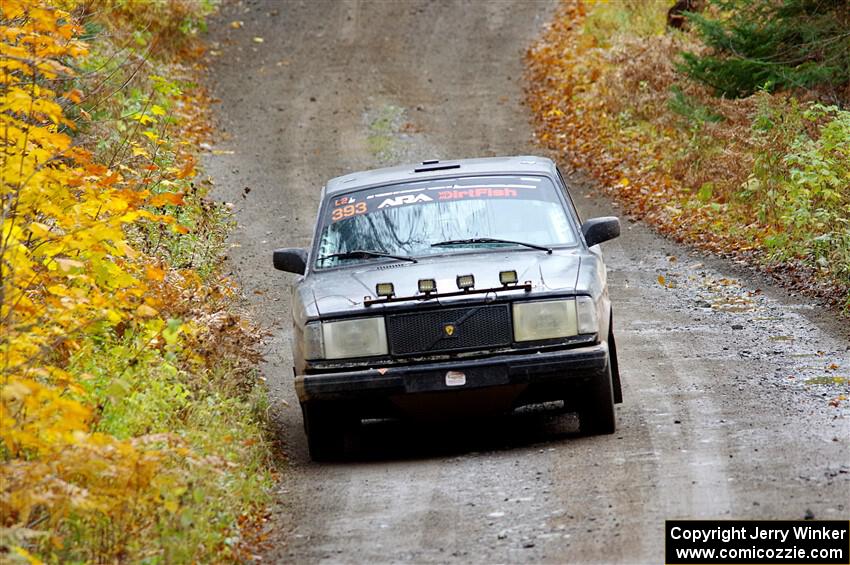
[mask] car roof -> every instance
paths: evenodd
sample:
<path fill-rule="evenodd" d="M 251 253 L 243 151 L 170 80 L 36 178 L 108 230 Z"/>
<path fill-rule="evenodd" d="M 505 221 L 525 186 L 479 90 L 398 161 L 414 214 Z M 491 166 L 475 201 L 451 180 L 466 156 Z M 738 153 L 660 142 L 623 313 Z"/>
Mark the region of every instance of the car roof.
<path fill-rule="evenodd" d="M 556 167 L 553 161 L 543 156 L 517 156 L 448 160 L 432 160 L 414 164 L 408 164 L 385 168 L 356 172 L 337 177 L 328 181 L 325 188 L 326 196 L 370 187 L 394 184 L 405 182 L 440 178 L 489 174 L 542 174 L 554 176 L 556 172 Z"/>

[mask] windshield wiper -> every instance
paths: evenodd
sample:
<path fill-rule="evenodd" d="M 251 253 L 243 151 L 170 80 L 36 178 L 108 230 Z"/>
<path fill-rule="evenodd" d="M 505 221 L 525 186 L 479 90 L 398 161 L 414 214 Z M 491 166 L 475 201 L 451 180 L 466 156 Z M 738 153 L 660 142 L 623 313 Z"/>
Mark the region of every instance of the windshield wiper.
<path fill-rule="evenodd" d="M 475 244 L 498 243 L 518 245 L 540 250 L 545 251 L 549 254 L 552 254 L 552 249 L 547 247 L 535 244 L 524 242 L 509 240 L 494 238 L 488 238 L 475 238 L 451 240 L 444 241 L 431 244 L 431 247 L 449 246 L 454 245 Z"/>
<path fill-rule="evenodd" d="M 417 263 L 418 261 L 412 257 L 392 254 L 380 251 L 364 250 L 353 250 L 348 252 L 335 253 L 318 257 L 317 260 L 322 261 L 333 258 L 345 259 L 364 258 L 389 258 Z"/>

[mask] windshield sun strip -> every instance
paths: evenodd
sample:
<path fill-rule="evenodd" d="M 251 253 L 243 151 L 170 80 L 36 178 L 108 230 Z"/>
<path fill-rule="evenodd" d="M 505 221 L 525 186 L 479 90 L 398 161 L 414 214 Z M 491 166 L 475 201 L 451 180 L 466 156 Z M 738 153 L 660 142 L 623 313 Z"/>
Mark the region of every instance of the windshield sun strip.
<path fill-rule="evenodd" d="M 444 177 L 411 181 L 402 180 L 391 184 L 359 187 L 348 192 L 332 193 L 323 197 L 317 216 L 317 221 L 311 255 L 317 256 L 321 241 L 321 233 L 329 224 L 325 219 L 334 201 L 346 197 L 355 197 L 360 193 L 380 189 L 384 190 L 369 196 L 375 198 L 443 190 L 478 188 L 494 188 L 511 187 L 533 189 L 544 187 L 553 190 L 552 201 L 559 203 L 562 207 L 569 231 L 570 241 L 566 242 L 546 244 L 545 246 L 555 250 L 573 248 L 580 244 L 579 227 L 563 191 L 566 187 L 554 178 L 542 173 L 534 176 L 505 173 L 492 175 L 473 174 L 468 176 L 460 175 L 448 178 Z M 438 253 L 416 254 L 410 253 L 409 256 L 426 259 L 430 257 L 486 252 L 504 252 L 506 245 L 471 249 L 448 250 L 444 248 Z M 535 183 L 539 186 L 517 183 L 502 183 L 496 184 L 483 182 L 481 187 L 476 185 L 481 181 L 494 180 L 502 180 L 506 177 L 522 181 Z M 348 267 L 352 265 L 321 265 L 317 260 L 313 266 L 317 270 L 329 270 Z M 401 188 L 402 186 L 413 187 L 405 190 L 388 190 L 396 187 Z M 547 180 L 552 187 L 538 184 Z M 430 183 L 440 183 L 433 186 L 422 186 Z M 524 250 L 518 246 L 515 250 Z M 384 258 L 374 258 L 380 260 Z"/>

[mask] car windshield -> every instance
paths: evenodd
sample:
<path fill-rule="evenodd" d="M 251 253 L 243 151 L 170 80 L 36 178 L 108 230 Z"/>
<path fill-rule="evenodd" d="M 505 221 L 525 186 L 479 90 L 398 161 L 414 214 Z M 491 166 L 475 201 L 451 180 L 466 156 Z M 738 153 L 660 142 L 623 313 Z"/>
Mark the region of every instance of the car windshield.
<path fill-rule="evenodd" d="M 316 267 L 321 268 L 385 259 L 374 254 L 389 254 L 412 257 L 482 249 L 519 247 L 520 243 L 546 247 L 576 244 L 576 236 L 555 186 L 546 176 L 507 176 L 499 175 L 430 180 L 372 188 L 341 195 L 332 195 L 322 213 Z M 463 241 L 472 239 L 495 239 L 507 241 Z"/>

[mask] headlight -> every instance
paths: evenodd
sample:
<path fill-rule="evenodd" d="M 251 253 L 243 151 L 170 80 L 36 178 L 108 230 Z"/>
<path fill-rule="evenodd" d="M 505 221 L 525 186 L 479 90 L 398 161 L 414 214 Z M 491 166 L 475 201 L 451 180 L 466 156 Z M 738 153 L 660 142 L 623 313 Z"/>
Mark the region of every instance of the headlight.
<path fill-rule="evenodd" d="M 574 336 L 580 334 L 597 333 L 596 315 L 593 300 L 589 297 L 579 297 L 575 299 L 564 299 L 528 302 L 514 302 L 513 307 L 514 341 L 532 341 Z"/>
<path fill-rule="evenodd" d="M 338 359 L 370 356 L 387 355 L 388 349 L 384 317 L 373 317 L 321 323 L 324 354 L 323 359 Z"/>

